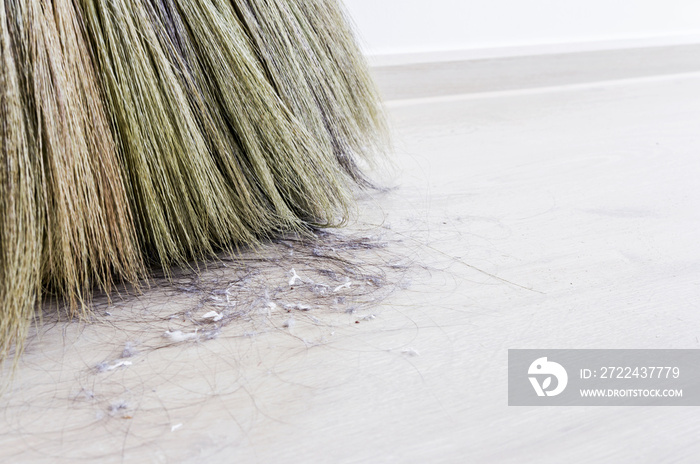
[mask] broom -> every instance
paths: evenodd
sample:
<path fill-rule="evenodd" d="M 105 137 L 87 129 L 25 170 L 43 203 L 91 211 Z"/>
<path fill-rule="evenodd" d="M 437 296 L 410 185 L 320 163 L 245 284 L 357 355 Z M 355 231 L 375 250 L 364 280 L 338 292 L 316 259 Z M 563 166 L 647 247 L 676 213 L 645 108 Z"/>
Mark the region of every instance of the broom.
<path fill-rule="evenodd" d="M 255 244 L 286 231 L 304 232 L 311 227 L 341 226 L 346 221 L 352 200 L 352 185 L 371 186 L 363 170 L 388 144 L 380 100 L 338 0 L 0 0 L 0 269 L 0 358 L 6 358 L 14 347 L 15 363 L 36 308 L 47 294 L 63 302 L 73 315 L 87 315 L 93 290 L 109 292 L 116 281 L 138 286 L 153 268 L 163 269 L 214 256 L 220 250 L 234 251 L 238 246 Z"/>

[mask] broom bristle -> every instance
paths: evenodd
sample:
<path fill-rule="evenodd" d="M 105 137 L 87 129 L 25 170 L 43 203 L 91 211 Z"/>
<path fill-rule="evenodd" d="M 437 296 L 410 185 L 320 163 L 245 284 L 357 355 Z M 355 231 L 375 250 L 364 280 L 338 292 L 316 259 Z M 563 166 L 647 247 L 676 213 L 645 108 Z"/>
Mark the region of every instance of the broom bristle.
<path fill-rule="evenodd" d="M 14 5 L 6 6 L 6 2 L 0 2 L 0 60 L 0 148 L 3 158 L 0 167 L 0 179 L 2 190 L 0 197 L 0 298 L 2 302 L 2 317 L 0 321 L 0 356 L 5 357 L 16 342 L 16 353 L 21 352 L 27 327 L 35 306 L 39 285 L 41 249 L 40 220 L 36 201 L 38 181 L 35 176 L 37 172 L 37 158 L 30 155 L 29 129 L 26 125 L 27 112 L 31 111 L 22 91 L 27 78 L 19 68 L 26 43 L 16 43 L 16 38 L 24 35 L 23 23 L 9 20 L 13 13 L 23 13 Z"/>
<path fill-rule="evenodd" d="M 367 70 L 366 64 L 356 44 L 352 31 L 348 27 L 340 6 L 335 0 L 321 3 L 305 0 L 242 0 L 234 2 L 239 16 L 245 24 L 271 82 L 287 105 L 328 152 L 332 151 L 345 172 L 361 185 L 369 182 L 357 164 L 358 157 L 371 164 L 375 154 L 385 151 L 388 147 L 387 130 L 378 92 Z"/>
<path fill-rule="evenodd" d="M 370 185 L 357 160 L 366 163 L 386 148 L 386 131 L 380 101 L 340 5 L 334 0 L 0 0 L 0 149 L 1 153 L 0 246 L 0 359 L 5 357 L 14 343 L 19 348 L 43 288 L 55 294 L 75 314 L 87 311 L 94 287 L 109 292 L 114 281 L 137 283 L 147 275 L 145 263 L 164 269 L 244 244 L 252 244 L 283 231 L 303 232 L 310 226 L 337 226 L 345 223 L 352 200 L 351 184 Z"/>
<path fill-rule="evenodd" d="M 389 131 L 378 90 L 372 78 L 365 58 L 356 43 L 350 19 L 345 10 L 342 3 L 337 0 L 293 0 L 289 3 L 297 8 L 295 15 L 298 20 L 309 25 L 305 29 L 323 62 L 324 73 L 318 76 L 321 85 L 325 86 L 330 95 L 336 94 L 339 89 L 343 89 L 342 98 L 328 101 L 323 107 L 343 115 L 337 128 L 350 143 L 356 154 L 363 157 L 366 162 L 372 165 L 376 155 L 387 151 L 390 146 Z"/>
<path fill-rule="evenodd" d="M 140 260 L 114 146 L 104 112 L 82 34 L 78 28 L 77 13 L 70 0 L 28 0 L 28 21 L 36 27 L 30 28 L 30 53 L 26 61 L 32 65 L 32 82 L 31 97 L 36 112 L 30 120 L 40 145 L 35 154 L 42 157 L 44 186 L 44 224 L 43 281 L 67 300 L 71 308 L 84 307 L 90 292 L 90 282 L 94 281 L 108 291 L 114 274 L 134 282 L 140 273 Z"/>

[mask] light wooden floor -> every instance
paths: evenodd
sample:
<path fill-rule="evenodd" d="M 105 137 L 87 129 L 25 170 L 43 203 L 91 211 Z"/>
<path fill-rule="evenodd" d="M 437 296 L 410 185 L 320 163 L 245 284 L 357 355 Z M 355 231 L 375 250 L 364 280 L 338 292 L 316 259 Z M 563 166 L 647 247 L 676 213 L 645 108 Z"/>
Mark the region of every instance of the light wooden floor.
<path fill-rule="evenodd" d="M 275 315 L 276 307 L 224 328 L 216 339 L 165 344 L 160 325 L 134 322 L 136 316 L 162 315 L 159 324 L 175 324 L 165 317 L 187 308 L 203 310 L 185 296 L 161 287 L 139 298 L 120 301 L 94 324 L 60 323 L 43 328 L 23 358 L 11 390 L 0 399 L 0 461 L 5 462 L 199 462 L 373 462 L 513 462 L 695 462 L 700 451 L 700 421 L 695 408 L 515 408 L 507 406 L 507 349 L 512 348 L 700 348 L 700 74 L 685 73 L 607 81 L 389 101 L 396 137 L 394 191 L 364 196 L 354 233 L 384 239 L 387 247 L 356 256 L 394 276 L 397 287 L 381 304 L 361 306 L 354 315 L 318 306 L 287 328 L 288 314 Z M 116 362 L 125 341 L 141 343 L 129 364 L 101 373 L 93 368 L 100 361 Z M 401 261 L 411 264 L 395 277 L 386 267 Z M 287 285 L 286 268 L 268 277 Z"/>

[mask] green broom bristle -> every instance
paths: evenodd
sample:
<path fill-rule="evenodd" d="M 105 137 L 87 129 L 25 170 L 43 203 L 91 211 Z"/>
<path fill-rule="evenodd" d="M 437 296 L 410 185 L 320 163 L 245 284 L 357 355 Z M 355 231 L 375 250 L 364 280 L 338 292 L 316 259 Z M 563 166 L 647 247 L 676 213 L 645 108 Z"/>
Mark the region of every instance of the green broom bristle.
<path fill-rule="evenodd" d="M 0 165 L 0 179 L 2 190 L 0 197 L 0 296 L 2 303 L 2 318 L 0 322 L 0 356 L 5 357 L 14 343 L 18 344 L 16 352 L 21 352 L 22 342 L 37 299 L 40 273 L 41 245 L 40 223 L 36 198 L 39 184 L 36 178 L 38 158 L 30 155 L 29 129 L 26 125 L 26 114 L 30 109 L 22 94 L 22 88 L 26 80 L 19 67 L 18 55 L 24 51 L 22 46 L 28 44 L 15 44 L 13 38 L 24 34 L 23 24 L 9 20 L 12 14 L 17 12 L 15 5 L 11 5 L 9 13 L 5 2 L 0 2 L 0 60 L 0 147 L 3 159 Z"/>
<path fill-rule="evenodd" d="M 356 163 L 358 156 L 371 164 L 374 154 L 387 150 L 386 128 L 378 93 L 367 71 L 366 64 L 355 43 L 352 32 L 348 27 L 339 4 L 334 1 L 320 3 L 306 0 L 241 0 L 235 3 L 237 12 L 245 24 L 270 79 L 285 102 L 298 118 L 302 120 L 316 139 L 323 141 L 323 148 L 333 152 L 342 168 L 356 181 L 362 184 L 368 182 Z"/>
<path fill-rule="evenodd" d="M 334 0 L 0 0 L 0 149 L 2 153 L 0 215 L 0 296 L 3 305 L 0 326 L 0 359 L 5 357 L 14 343 L 20 352 L 25 331 L 43 292 L 49 291 L 67 304 L 73 313 L 86 312 L 93 287 L 109 292 L 115 280 L 136 284 L 147 275 L 144 262 L 164 269 L 243 244 L 252 244 L 283 231 L 303 231 L 310 226 L 336 226 L 345 223 L 352 200 L 352 183 L 370 185 L 357 160 L 367 163 L 386 148 L 386 131 L 380 101 L 340 5 Z"/>
<path fill-rule="evenodd" d="M 342 98 L 328 101 L 324 108 L 344 115 L 338 129 L 355 150 L 355 154 L 363 157 L 366 162 L 373 165 L 374 155 L 388 150 L 390 144 L 387 124 L 378 91 L 370 74 L 365 58 L 356 44 L 350 21 L 341 3 L 337 0 L 294 0 L 289 3 L 298 7 L 295 14 L 298 20 L 308 24 L 306 30 L 316 47 L 317 53 L 323 58 L 325 73 L 318 78 L 332 96 L 339 89 L 343 89 Z"/>
<path fill-rule="evenodd" d="M 30 0 L 27 4 L 27 21 L 36 27 L 30 28 L 30 54 L 26 59 L 32 66 L 31 88 L 28 93 L 36 112 L 28 119 L 40 144 L 36 149 L 43 161 L 44 221 L 43 281 L 65 297 L 71 306 L 84 305 L 92 280 L 106 290 L 111 287 L 112 274 L 133 281 L 139 276 L 141 267 L 128 204 L 110 131 L 101 102 L 97 85 L 75 10 L 69 0 L 42 1 Z"/>

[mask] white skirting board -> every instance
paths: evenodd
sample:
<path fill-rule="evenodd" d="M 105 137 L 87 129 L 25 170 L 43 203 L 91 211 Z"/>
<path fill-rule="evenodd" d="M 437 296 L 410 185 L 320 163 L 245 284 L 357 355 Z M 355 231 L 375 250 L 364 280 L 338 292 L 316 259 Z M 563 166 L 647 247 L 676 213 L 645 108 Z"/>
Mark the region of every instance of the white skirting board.
<path fill-rule="evenodd" d="M 441 97 L 454 95 L 582 84 L 595 82 L 700 72 L 700 43 L 690 43 L 671 45 L 660 45 L 655 46 L 628 47 L 642 42 L 629 42 L 617 43 L 630 48 L 600 47 L 596 50 L 564 51 L 560 48 L 558 53 L 544 53 L 544 48 L 523 49 L 516 53 L 487 56 L 486 51 L 430 55 L 424 55 L 421 62 L 405 62 L 397 65 L 399 59 L 390 60 L 386 58 L 381 66 L 376 59 L 372 69 L 383 96 L 387 101 Z M 553 51 L 557 48 L 552 46 L 548 51 Z M 448 60 L 440 59 L 452 57 Z"/>
<path fill-rule="evenodd" d="M 612 40 L 586 41 L 576 42 L 537 43 L 515 46 L 476 47 L 464 49 L 438 50 L 426 52 L 391 54 L 368 54 L 367 58 L 370 65 L 374 67 L 382 67 L 415 64 L 460 61 L 466 61 L 482 59 L 507 58 L 542 55 L 552 55 L 574 53 L 618 50 L 700 44 L 700 34 L 674 34 Z"/>

